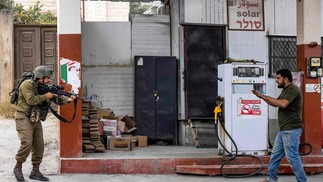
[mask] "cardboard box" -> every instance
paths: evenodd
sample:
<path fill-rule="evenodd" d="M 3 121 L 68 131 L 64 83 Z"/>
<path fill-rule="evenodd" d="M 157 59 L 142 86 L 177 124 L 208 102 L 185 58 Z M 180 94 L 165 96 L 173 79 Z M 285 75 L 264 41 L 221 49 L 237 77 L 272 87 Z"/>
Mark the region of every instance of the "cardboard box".
<path fill-rule="evenodd" d="M 148 145 L 148 137 L 146 136 L 135 136 L 137 141 L 138 141 L 138 147 L 147 147 Z"/>
<path fill-rule="evenodd" d="M 134 136 L 130 134 L 122 134 L 122 136 L 121 134 L 122 138 L 129 139 L 132 141 L 132 146 L 133 148 L 138 146 L 138 142 L 136 136 Z"/>
<path fill-rule="evenodd" d="M 132 148 L 137 147 L 138 147 L 138 140 L 132 140 Z"/>
<path fill-rule="evenodd" d="M 109 150 L 113 150 L 126 151 L 131 151 L 132 149 L 132 140 L 130 138 L 118 137 L 109 137 L 108 141 L 109 143 Z"/>
<path fill-rule="evenodd" d="M 98 107 L 97 109 L 98 119 L 101 119 L 105 117 L 113 116 L 113 114 L 112 110 L 108 108 L 103 108 L 105 109 L 101 108 Z"/>
<path fill-rule="evenodd" d="M 99 126 L 99 131 L 100 135 L 113 136 L 117 136 L 118 134 L 118 120 L 116 119 L 100 119 Z"/>
<path fill-rule="evenodd" d="M 125 128 L 125 123 L 122 121 L 118 121 L 118 127 L 121 132 L 124 132 Z"/>
<path fill-rule="evenodd" d="M 136 124 L 131 117 L 130 117 L 126 115 L 126 116 L 123 117 L 122 120 L 125 124 L 124 131 L 124 132 L 129 133 L 130 133 L 138 128 L 135 127 Z"/>

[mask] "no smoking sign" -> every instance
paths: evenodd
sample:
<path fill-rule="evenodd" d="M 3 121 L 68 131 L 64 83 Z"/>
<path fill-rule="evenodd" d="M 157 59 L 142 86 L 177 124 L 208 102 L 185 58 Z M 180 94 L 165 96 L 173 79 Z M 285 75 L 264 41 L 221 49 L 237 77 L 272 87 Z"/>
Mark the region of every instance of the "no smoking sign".
<path fill-rule="evenodd" d="M 243 115 L 260 115 L 261 113 L 261 100 L 241 100 L 241 112 L 239 112 Z"/>

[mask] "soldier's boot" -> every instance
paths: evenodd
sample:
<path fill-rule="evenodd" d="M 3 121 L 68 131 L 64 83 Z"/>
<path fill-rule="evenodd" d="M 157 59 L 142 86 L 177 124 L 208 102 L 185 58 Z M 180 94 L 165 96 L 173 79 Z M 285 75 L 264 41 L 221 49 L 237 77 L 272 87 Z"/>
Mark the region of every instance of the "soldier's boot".
<path fill-rule="evenodd" d="M 42 181 L 49 181 L 49 178 L 45 177 L 39 170 L 39 164 L 35 165 L 34 164 L 31 172 L 29 176 L 30 179 Z"/>
<path fill-rule="evenodd" d="M 17 162 L 13 170 L 13 172 L 17 181 L 25 181 L 22 171 L 22 163 L 18 162 Z"/>

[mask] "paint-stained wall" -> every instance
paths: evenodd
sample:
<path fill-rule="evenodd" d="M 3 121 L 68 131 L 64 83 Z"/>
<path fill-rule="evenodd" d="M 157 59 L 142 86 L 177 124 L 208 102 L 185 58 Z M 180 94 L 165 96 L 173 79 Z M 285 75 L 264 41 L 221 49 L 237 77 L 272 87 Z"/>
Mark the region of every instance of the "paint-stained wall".
<path fill-rule="evenodd" d="M 0 74 L 0 99 L 1 103 L 4 102 L 9 101 L 8 93 L 10 92 L 13 87 L 13 81 L 14 77 L 13 70 L 14 65 L 13 56 L 13 42 L 14 44 L 13 35 L 13 18 L 10 10 L 0 9 L 0 42 L 0 65 L 1 69 Z"/>
<path fill-rule="evenodd" d="M 66 91 L 77 90 L 79 95 L 82 96 L 81 83 L 79 72 L 81 71 L 82 58 L 81 57 L 81 21 L 79 0 L 58 0 L 58 55 L 60 68 L 59 71 L 60 78 L 57 84 L 64 86 Z M 82 157 L 82 123 L 77 121 L 82 121 L 82 108 L 81 104 L 77 104 L 75 109 L 71 103 L 58 108 L 59 114 L 64 118 L 71 118 L 75 114 L 74 122 L 70 123 L 66 123 L 60 122 L 59 126 L 60 130 L 59 134 L 60 138 L 59 142 L 60 146 L 60 157 L 65 158 Z"/>

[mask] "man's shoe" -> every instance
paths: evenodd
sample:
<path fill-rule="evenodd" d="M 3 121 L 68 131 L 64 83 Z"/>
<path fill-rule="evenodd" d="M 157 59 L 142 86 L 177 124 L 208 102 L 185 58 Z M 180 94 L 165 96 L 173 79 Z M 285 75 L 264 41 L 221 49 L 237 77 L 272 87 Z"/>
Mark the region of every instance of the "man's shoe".
<path fill-rule="evenodd" d="M 18 161 L 13 170 L 13 172 L 17 181 L 25 181 L 22 171 L 22 163 L 18 163 Z"/>
<path fill-rule="evenodd" d="M 49 178 L 45 177 L 39 170 L 39 165 L 34 165 L 32 170 L 29 176 L 30 179 L 42 181 L 49 181 Z"/>

